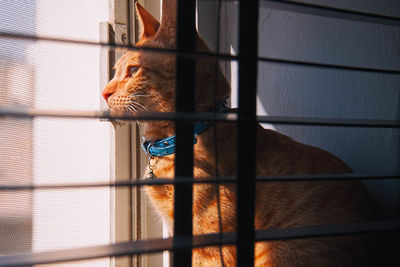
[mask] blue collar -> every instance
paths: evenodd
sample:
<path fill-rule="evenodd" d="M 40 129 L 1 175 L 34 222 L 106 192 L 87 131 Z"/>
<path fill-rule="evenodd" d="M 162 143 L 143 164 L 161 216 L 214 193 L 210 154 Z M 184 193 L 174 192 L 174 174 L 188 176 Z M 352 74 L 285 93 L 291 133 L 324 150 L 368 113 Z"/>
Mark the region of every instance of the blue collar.
<path fill-rule="evenodd" d="M 175 153 L 175 136 L 171 136 L 164 139 L 153 141 L 143 141 L 141 145 L 142 148 L 149 157 L 160 157 L 170 155 Z M 197 122 L 194 126 L 194 139 L 193 144 L 197 144 L 197 136 L 206 130 L 211 126 L 211 122 Z M 219 103 L 215 109 L 216 112 L 226 112 L 227 108 L 227 98 Z"/>

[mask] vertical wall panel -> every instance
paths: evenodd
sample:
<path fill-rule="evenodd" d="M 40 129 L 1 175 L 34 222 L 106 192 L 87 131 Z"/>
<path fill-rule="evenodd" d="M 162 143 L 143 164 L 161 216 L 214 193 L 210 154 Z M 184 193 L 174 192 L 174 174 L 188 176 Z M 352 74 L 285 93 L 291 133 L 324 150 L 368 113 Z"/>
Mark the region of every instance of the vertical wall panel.
<path fill-rule="evenodd" d="M 313 117 L 388 119 L 398 119 L 400 115 L 400 79 L 397 75 L 375 74 L 349 71 L 331 70 L 324 70 L 311 67 L 302 67 L 265 63 L 260 64 L 259 94 L 260 101 L 258 108 L 259 114 Z M 264 56 L 327 63 L 400 70 L 400 56 L 399 51 L 400 31 L 398 27 L 386 26 L 342 20 L 275 10 L 264 7 L 260 21 L 260 54 Z M 358 173 L 393 171 L 399 171 L 399 131 L 391 129 L 353 129 L 314 127 L 284 126 L 276 125 L 275 129 L 303 142 L 325 149 L 339 156 Z M 387 215 L 392 216 L 398 213 L 399 181 L 374 181 L 366 183 L 376 200 Z"/>

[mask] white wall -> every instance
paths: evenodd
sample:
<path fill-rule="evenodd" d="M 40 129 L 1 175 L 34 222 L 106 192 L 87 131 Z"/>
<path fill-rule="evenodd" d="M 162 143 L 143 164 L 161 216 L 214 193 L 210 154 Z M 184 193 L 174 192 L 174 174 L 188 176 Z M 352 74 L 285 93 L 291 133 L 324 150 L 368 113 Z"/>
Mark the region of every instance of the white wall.
<path fill-rule="evenodd" d="M 34 178 L 36 183 L 59 183 L 108 181 L 110 172 L 109 124 L 95 120 L 73 120 L 36 118 L 35 122 L 34 137 Z M 106 244 L 110 243 L 110 192 L 108 188 L 97 189 L 37 191 L 34 195 L 34 218 L 33 251 L 41 251 L 90 245 Z M 45 109 L 94 110 L 100 108 L 100 86 L 99 47 L 52 43 L 43 41 L 39 41 L 29 49 L 29 60 L 35 67 L 35 108 Z M 99 22 L 108 20 L 108 0 L 99 0 L 52 1 L 38 0 L 36 4 L 36 35 L 94 41 L 99 41 Z M 77 266 L 109 266 L 109 259 L 101 259 L 82 263 L 69 263 L 56 265 Z"/>
<path fill-rule="evenodd" d="M 365 119 L 400 119 L 400 76 L 349 71 L 324 69 L 260 62 L 258 77 L 258 115 L 264 114 L 280 116 Z M 265 1 L 260 1 L 259 46 L 259 56 L 306 61 L 376 68 L 400 69 L 400 28 L 349 21 L 270 9 Z M 399 171 L 400 130 L 389 129 L 292 126 L 273 125 L 276 130 L 292 137 L 296 140 L 322 148 L 336 154 L 346 162 L 358 173 Z M 399 213 L 400 182 L 387 180 L 365 182 L 385 214 L 392 216 Z M 368 12 L 373 12 L 400 17 L 400 4 L 397 0 L 375 1 L 347 1 L 311 0 L 306 2 Z M 238 51 L 237 36 L 238 16 L 237 1 L 223 4 L 221 33 L 223 41 L 222 51 L 229 53 Z M 199 23 L 200 30 L 207 41 L 215 48 L 215 17 Z M 236 63 L 227 65 L 227 77 L 231 80 L 233 105 L 237 100 Z M 204 3 L 204 10 L 212 10 L 216 11 L 216 4 Z"/>
<path fill-rule="evenodd" d="M 97 110 L 100 106 L 100 68 L 99 64 L 100 48 L 96 47 L 40 41 L 7 40 L 2 38 L 0 42 L 0 67 L 1 73 L 0 104 L 14 106 L 21 102 L 25 106 L 41 109 L 91 110 Z M 22 127 L 11 127 L 13 124 L 2 121 L 8 131 L 2 131 L 0 146 L 18 152 L 23 144 L 19 138 L 18 147 L 10 148 L 8 139 L 20 136 L 32 144 L 29 151 L 26 146 L 23 159 L 26 165 L 31 164 L 29 179 L 12 181 L 20 183 L 55 184 L 79 182 L 83 183 L 109 181 L 110 173 L 110 129 L 108 123 L 97 120 L 83 120 L 35 118 L 29 131 L 24 135 L 18 132 L 27 130 Z M 1 194 L 0 225 L 6 212 L 17 210 L 15 207 L 23 206 L 31 225 L 24 228 L 29 230 L 20 244 L 13 248 L 12 239 L 0 243 L 0 255 L 3 246 L 14 253 L 19 252 L 21 246 L 26 250 L 41 251 L 73 247 L 110 244 L 110 188 L 95 189 L 34 191 L 30 202 L 16 194 Z M 95 41 L 99 41 L 99 22 L 108 20 L 109 0 L 56 0 L 52 1 L 40 0 L 33 1 L 9 0 L 0 2 L 0 30 L 50 37 Z M 110 266 L 110 259 L 100 259 L 81 263 L 56 264 L 58 266 Z M 11 168 L 16 179 L 26 176 L 22 169 Z M 0 149 L 0 168 L 9 154 Z M 5 173 L 0 172 L 0 182 L 4 183 L 8 181 Z M 13 215 L 11 224 L 17 225 L 19 217 Z M 15 238 L 21 234 L 15 225 Z"/>

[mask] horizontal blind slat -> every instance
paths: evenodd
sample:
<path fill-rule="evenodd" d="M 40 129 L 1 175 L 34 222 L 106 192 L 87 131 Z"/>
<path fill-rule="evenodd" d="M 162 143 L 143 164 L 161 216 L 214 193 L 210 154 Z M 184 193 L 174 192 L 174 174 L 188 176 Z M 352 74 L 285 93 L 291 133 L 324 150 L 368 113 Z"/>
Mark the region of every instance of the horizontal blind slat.
<path fill-rule="evenodd" d="M 130 45 L 121 45 L 105 43 L 101 43 L 82 40 L 75 40 L 51 37 L 30 35 L 20 33 L 4 32 L 0 31 L 0 38 L 27 40 L 38 40 L 59 43 L 69 43 L 79 45 L 99 46 L 106 48 L 123 49 L 157 53 L 175 54 L 179 56 L 191 58 L 218 58 L 219 60 L 232 61 L 239 61 L 239 56 L 220 53 L 196 52 L 178 51 L 174 49 L 157 48 L 149 47 L 138 47 Z M 283 59 L 270 57 L 258 57 L 257 59 L 261 62 L 282 63 L 280 64 L 298 65 L 312 67 L 334 69 L 338 69 L 350 71 L 372 72 L 375 73 L 387 74 L 400 75 L 400 70 L 394 69 L 383 69 L 368 67 L 362 67 L 342 65 L 323 63 L 303 61 Z"/>
<path fill-rule="evenodd" d="M 60 250 L 48 252 L 31 253 L 9 256 L 0 256 L 0 266 L 7 267 L 63 262 L 98 258 L 140 254 L 149 253 L 193 247 L 199 247 L 234 244 L 236 240 L 236 235 L 232 232 L 227 233 L 193 236 L 192 242 L 190 238 L 180 237 L 175 238 L 175 243 L 172 238 L 166 239 L 155 239 L 96 246 Z M 361 234 L 365 233 L 398 230 L 400 229 L 400 220 L 387 220 L 380 221 L 346 224 L 322 225 L 280 229 L 260 230 L 255 232 L 255 241 L 267 241 L 287 239 L 329 236 L 338 235 Z"/>
<path fill-rule="evenodd" d="M 109 182 L 88 183 L 60 184 L 30 184 L 10 185 L 4 184 L 0 185 L 0 191 L 21 191 L 44 190 L 78 189 L 90 188 L 113 187 L 136 187 L 156 185 L 181 184 L 193 184 L 216 183 L 231 183 L 236 182 L 236 176 L 220 176 L 217 178 L 202 177 L 197 177 L 194 179 L 190 177 L 183 179 L 169 179 L 160 177 L 156 179 L 134 180 L 129 180 L 127 177 L 126 181 L 121 181 L 109 183 Z M 282 175 L 260 176 L 256 176 L 256 182 L 282 182 L 305 181 L 319 181 L 348 180 L 375 180 L 400 179 L 400 172 L 395 172 L 393 173 L 368 173 L 364 174 L 356 173 L 343 174 L 299 175 Z"/>
<path fill-rule="evenodd" d="M 238 118 L 237 113 L 227 112 L 229 113 L 201 113 L 167 112 L 163 113 L 139 112 L 134 114 L 129 112 L 90 111 L 50 110 L 15 108 L 0 107 L 0 117 L 31 118 L 41 117 L 58 118 L 87 119 L 106 119 L 111 120 L 115 119 L 126 120 L 165 120 L 188 121 L 218 121 L 237 122 Z M 266 123 L 292 125 L 324 126 L 343 127 L 355 127 L 378 128 L 400 128 L 400 120 L 360 119 L 321 118 L 300 117 L 278 116 L 257 116 L 256 120 L 261 123 Z"/>
<path fill-rule="evenodd" d="M 384 15 L 376 13 L 359 11 L 342 8 L 332 7 L 326 6 L 319 4 L 315 4 L 296 1 L 284 0 L 263 0 L 264 4 L 270 8 L 283 10 L 297 13 L 301 13 L 320 16 L 361 22 L 394 26 L 400 26 L 400 17 L 397 17 L 388 15 Z"/>

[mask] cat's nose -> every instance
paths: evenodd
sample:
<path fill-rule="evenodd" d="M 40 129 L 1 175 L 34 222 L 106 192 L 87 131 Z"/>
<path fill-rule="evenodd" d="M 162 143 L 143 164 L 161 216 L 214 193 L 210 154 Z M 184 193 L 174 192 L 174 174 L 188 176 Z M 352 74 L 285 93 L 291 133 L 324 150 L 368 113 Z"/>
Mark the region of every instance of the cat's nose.
<path fill-rule="evenodd" d="M 102 95 L 106 102 L 108 102 L 108 98 L 115 92 L 112 90 L 111 91 L 109 87 L 105 87 L 102 92 Z"/>

